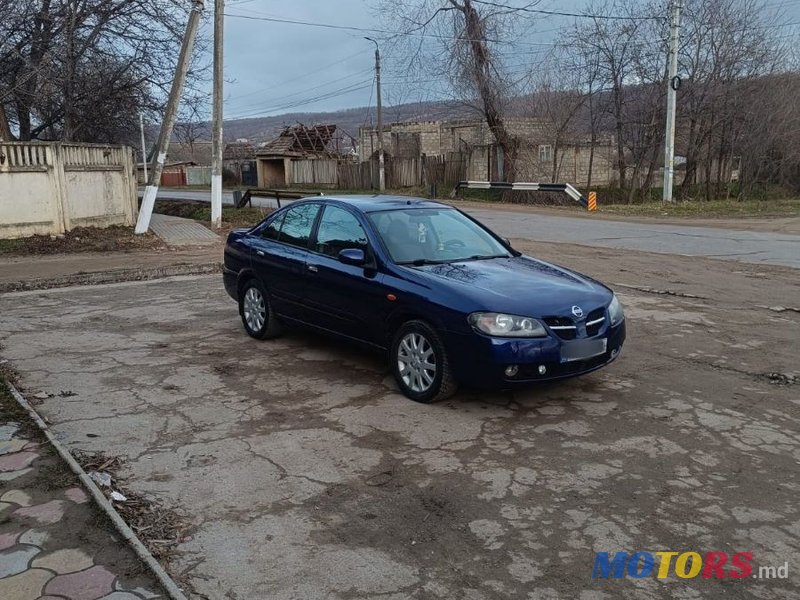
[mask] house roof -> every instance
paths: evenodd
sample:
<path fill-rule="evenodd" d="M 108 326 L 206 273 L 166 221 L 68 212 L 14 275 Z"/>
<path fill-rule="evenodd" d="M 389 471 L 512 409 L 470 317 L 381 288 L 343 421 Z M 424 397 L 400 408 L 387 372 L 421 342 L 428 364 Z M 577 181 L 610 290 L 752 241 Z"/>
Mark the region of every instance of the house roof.
<path fill-rule="evenodd" d="M 256 149 L 252 144 L 245 142 L 234 142 L 226 145 L 223 151 L 223 160 L 250 160 L 255 159 Z"/>
<path fill-rule="evenodd" d="M 255 154 L 260 157 L 269 156 L 298 157 L 328 155 L 333 154 L 329 146 L 337 127 L 333 124 L 306 126 L 301 123 L 291 127 L 286 127 L 277 138 L 265 144 L 257 149 Z"/>

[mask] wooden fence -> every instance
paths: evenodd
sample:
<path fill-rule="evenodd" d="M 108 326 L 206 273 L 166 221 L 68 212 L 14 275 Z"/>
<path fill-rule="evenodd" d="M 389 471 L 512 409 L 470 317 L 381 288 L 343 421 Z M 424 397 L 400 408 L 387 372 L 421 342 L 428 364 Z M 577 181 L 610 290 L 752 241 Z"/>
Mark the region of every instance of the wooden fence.
<path fill-rule="evenodd" d="M 468 156 L 461 153 L 451 153 L 446 156 L 424 156 L 416 158 L 397 158 L 387 157 L 385 161 L 385 171 L 386 187 L 390 189 L 436 186 L 454 186 L 460 181 L 467 178 Z M 376 189 L 378 185 L 379 166 L 376 159 L 358 163 L 347 160 L 312 159 L 292 162 L 291 184 L 300 185 L 313 185 L 334 186 L 339 189 L 348 190 L 361 190 Z"/>

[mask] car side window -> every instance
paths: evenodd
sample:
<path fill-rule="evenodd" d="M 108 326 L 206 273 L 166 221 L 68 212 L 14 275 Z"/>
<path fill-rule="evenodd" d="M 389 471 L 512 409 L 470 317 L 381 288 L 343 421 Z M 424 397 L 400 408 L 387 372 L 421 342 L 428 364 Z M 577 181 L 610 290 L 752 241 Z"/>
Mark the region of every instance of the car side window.
<path fill-rule="evenodd" d="M 286 211 L 278 239 L 278 241 L 303 248 L 308 248 L 308 244 L 315 219 L 320 208 L 320 204 L 305 204 L 299 206 L 290 208 Z"/>
<path fill-rule="evenodd" d="M 263 238 L 277 241 L 279 237 L 281 227 L 285 214 L 283 214 L 272 220 L 262 232 L 262 236 Z"/>
<path fill-rule="evenodd" d="M 357 219 L 352 213 L 335 206 L 326 206 L 319 225 L 315 247 L 316 251 L 336 258 L 340 251 L 346 249 L 361 249 L 366 251 L 368 243 L 366 233 Z"/>

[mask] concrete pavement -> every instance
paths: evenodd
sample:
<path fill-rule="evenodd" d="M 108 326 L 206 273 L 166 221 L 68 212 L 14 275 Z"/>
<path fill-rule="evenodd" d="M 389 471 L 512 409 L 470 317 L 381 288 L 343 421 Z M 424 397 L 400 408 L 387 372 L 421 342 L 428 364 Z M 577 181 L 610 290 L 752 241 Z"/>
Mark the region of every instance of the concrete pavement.
<path fill-rule="evenodd" d="M 800 235 L 781 233 L 668 224 L 645 223 L 604 219 L 589 219 L 582 217 L 557 216 L 537 213 L 535 207 L 528 211 L 476 208 L 471 204 L 462 208 L 505 237 L 527 240 L 577 244 L 589 246 L 704 257 L 758 264 L 786 266 L 800 269 Z M 186 199 L 210 202 L 210 192 L 190 190 L 168 190 L 160 189 L 158 199 Z M 276 206 L 276 202 L 270 199 L 254 198 L 254 206 Z M 226 192 L 222 202 L 233 203 L 232 194 Z"/>
<path fill-rule="evenodd" d="M 521 244 L 521 249 L 590 274 L 615 286 L 627 310 L 629 338 L 621 358 L 609 368 L 579 379 L 506 394 L 464 391 L 440 405 L 418 405 L 398 395 L 383 358 L 299 331 L 262 344 L 244 335 L 234 302 L 224 294 L 219 275 L 2 295 L 0 342 L 28 389 L 75 394 L 49 397 L 38 407 L 70 450 L 109 452 L 126 458 L 123 475 L 133 491 L 152 495 L 193 520 L 197 529 L 180 546 L 169 573 L 193 587 L 194 597 L 287 600 L 448 599 L 507 600 L 699 600 L 769 598 L 800 600 L 797 570 L 800 473 L 800 403 L 795 382 L 798 313 L 768 308 L 796 306 L 800 282 L 790 269 L 602 249 L 592 253 L 571 245 Z M 751 552 L 755 567 L 790 564 L 787 579 L 677 577 L 673 568 L 667 578 L 592 579 L 595 552 L 665 551 Z"/>

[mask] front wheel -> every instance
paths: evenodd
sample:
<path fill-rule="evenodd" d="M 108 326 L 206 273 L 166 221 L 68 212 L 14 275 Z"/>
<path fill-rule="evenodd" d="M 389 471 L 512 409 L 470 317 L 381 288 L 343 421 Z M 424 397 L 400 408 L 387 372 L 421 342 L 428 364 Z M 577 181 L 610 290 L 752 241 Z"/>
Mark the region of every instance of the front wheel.
<path fill-rule="evenodd" d="M 263 287 L 256 279 L 250 279 L 240 288 L 239 297 L 240 312 L 245 331 L 252 337 L 258 339 L 266 339 L 275 337 L 281 333 L 281 326 L 271 309 L 268 296 Z"/>
<path fill-rule="evenodd" d="M 428 403 L 448 398 L 456 391 L 457 385 L 451 371 L 444 346 L 437 332 L 429 324 L 415 319 L 404 324 L 395 335 L 390 354 L 392 370 L 397 383 L 404 395 L 417 402 Z"/>

